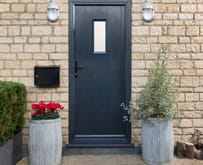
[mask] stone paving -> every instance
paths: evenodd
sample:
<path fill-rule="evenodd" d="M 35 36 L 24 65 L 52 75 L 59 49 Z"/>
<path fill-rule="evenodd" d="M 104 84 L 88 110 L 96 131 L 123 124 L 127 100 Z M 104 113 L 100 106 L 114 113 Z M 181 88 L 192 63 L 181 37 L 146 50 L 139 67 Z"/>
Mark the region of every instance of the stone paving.
<path fill-rule="evenodd" d="M 142 160 L 141 155 L 73 155 L 69 156 L 64 156 L 62 160 L 62 165 L 146 165 Z M 181 159 L 174 157 L 173 163 L 170 165 L 203 165 L 203 160 L 195 160 L 185 159 Z M 15 165 L 28 165 L 28 158 L 26 157 L 24 158 Z"/>

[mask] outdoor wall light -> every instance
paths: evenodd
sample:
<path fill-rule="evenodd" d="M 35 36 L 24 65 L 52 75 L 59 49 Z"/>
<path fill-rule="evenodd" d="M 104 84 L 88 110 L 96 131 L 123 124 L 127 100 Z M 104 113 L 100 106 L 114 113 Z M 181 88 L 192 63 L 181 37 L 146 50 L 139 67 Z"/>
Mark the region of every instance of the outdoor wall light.
<path fill-rule="evenodd" d="M 153 4 L 149 2 L 145 2 L 142 7 L 142 17 L 144 21 L 149 22 L 153 20 L 154 16 L 154 9 Z"/>
<path fill-rule="evenodd" d="M 47 17 L 49 21 L 54 22 L 58 20 L 59 16 L 59 9 L 57 4 L 53 2 L 51 2 L 48 4 L 47 11 Z"/>

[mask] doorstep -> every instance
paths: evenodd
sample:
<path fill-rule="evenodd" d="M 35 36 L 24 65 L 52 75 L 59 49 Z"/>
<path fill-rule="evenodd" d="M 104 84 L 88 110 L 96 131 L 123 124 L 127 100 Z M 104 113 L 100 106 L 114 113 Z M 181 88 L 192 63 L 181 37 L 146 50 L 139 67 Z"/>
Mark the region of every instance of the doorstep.
<path fill-rule="evenodd" d="M 141 154 L 141 148 L 139 147 L 133 147 L 128 148 L 63 148 L 63 154 L 62 154 L 63 156 L 74 155 L 134 155 Z"/>

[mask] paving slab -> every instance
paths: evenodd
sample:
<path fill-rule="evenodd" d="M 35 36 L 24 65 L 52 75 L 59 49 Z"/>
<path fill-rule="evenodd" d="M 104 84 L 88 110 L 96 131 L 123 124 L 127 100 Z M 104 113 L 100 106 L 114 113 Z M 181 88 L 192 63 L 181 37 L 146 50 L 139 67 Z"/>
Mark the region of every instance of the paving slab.
<path fill-rule="evenodd" d="M 143 161 L 141 155 L 67 155 L 69 156 L 64 156 L 62 160 L 62 165 L 146 165 Z M 199 160 L 193 159 L 195 160 L 186 159 L 182 159 L 174 157 L 174 159 L 172 165 L 203 165 L 203 160 Z M 19 161 L 16 165 L 29 165 L 28 162 L 28 157 L 24 157 L 23 159 Z"/>

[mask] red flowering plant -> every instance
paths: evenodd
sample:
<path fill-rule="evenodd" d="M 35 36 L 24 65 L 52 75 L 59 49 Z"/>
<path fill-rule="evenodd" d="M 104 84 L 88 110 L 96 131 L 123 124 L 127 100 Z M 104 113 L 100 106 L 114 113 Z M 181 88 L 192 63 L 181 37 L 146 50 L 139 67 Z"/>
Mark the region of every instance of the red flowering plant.
<path fill-rule="evenodd" d="M 59 118 L 59 111 L 64 109 L 65 108 L 58 103 L 51 103 L 45 104 L 44 101 L 40 101 L 39 104 L 32 104 L 32 110 L 34 110 L 34 112 L 32 114 L 32 119 L 37 120 L 46 120 Z"/>

